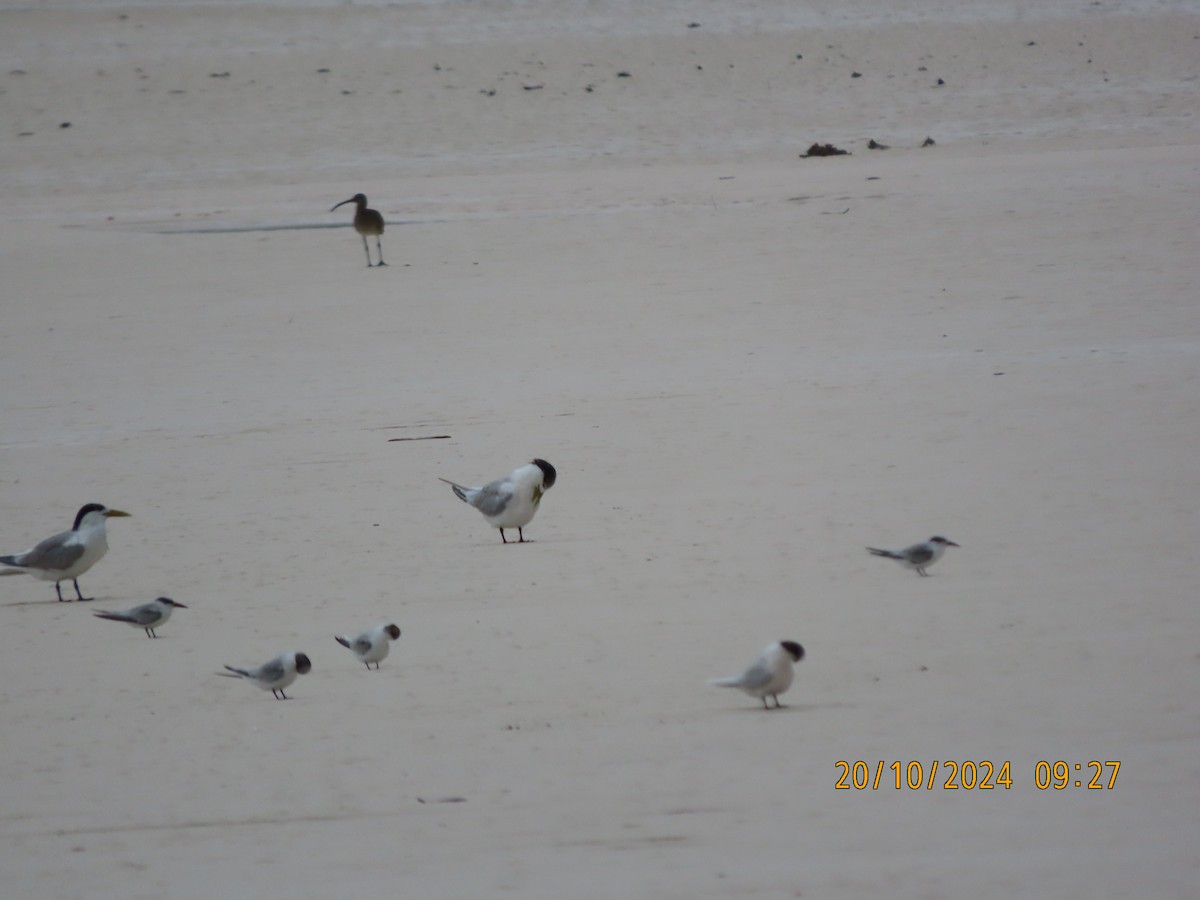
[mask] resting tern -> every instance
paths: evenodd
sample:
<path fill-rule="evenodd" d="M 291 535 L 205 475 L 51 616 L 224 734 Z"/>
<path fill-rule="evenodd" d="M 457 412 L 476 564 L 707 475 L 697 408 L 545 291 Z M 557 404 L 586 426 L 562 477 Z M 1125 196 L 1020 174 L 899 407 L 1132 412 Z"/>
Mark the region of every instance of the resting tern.
<path fill-rule="evenodd" d="M 352 639 L 339 635 L 335 635 L 335 639 L 339 644 L 352 650 L 359 659 L 370 669 L 372 662 L 377 670 L 381 661 L 388 656 L 390 648 L 390 641 L 398 639 L 401 635 L 401 629 L 394 624 L 386 624 L 367 631 Z"/>
<path fill-rule="evenodd" d="M 284 689 L 292 684 L 300 674 L 307 674 L 311 669 L 311 662 L 308 656 L 301 652 L 287 652 L 257 668 L 248 670 L 225 666 L 229 673 L 217 673 L 229 677 L 240 677 L 248 680 L 264 690 L 271 690 L 277 699 L 287 699 Z"/>
<path fill-rule="evenodd" d="M 525 542 L 522 529 L 534 518 L 544 493 L 555 484 L 557 474 L 555 468 L 547 461 L 535 458 L 530 463 L 515 470 L 507 476 L 479 487 L 467 487 L 442 478 L 438 479 L 452 486 L 454 494 L 469 505 L 477 509 L 492 526 L 499 528 L 503 543 L 508 543 L 504 533 L 505 528 L 518 528 L 519 542 Z"/>
<path fill-rule="evenodd" d="M 786 692 L 793 682 L 794 674 L 793 662 L 801 661 L 805 655 L 804 647 L 793 641 L 781 641 L 773 644 L 764 649 L 756 661 L 741 675 L 715 679 L 709 682 L 717 686 L 737 688 L 751 696 L 762 700 L 764 709 L 770 709 L 766 697 L 774 697 L 776 709 L 782 707 L 777 695 Z"/>
<path fill-rule="evenodd" d="M 896 560 L 909 569 L 915 570 L 920 576 L 927 576 L 926 568 L 932 565 L 942 558 L 947 547 L 960 547 L 960 545 L 942 536 L 933 536 L 926 542 L 915 544 L 899 551 L 867 547 L 870 554 Z"/>
<path fill-rule="evenodd" d="M 63 599 L 59 582 L 69 579 L 73 581 L 78 601 L 93 600 L 81 594 L 77 580 L 107 553 L 106 520 L 112 517 L 128 517 L 130 513 L 108 508 L 98 503 L 89 503 L 79 509 L 72 529 L 49 537 L 23 553 L 0 557 L 0 564 L 15 567 L 40 580 L 53 581 L 60 603 Z M 12 570 L 2 574 L 19 574 Z"/>
<path fill-rule="evenodd" d="M 95 611 L 94 615 L 103 619 L 127 623 L 136 628 L 142 628 L 148 637 L 156 639 L 155 629 L 166 623 L 175 608 L 188 608 L 184 605 L 166 597 L 160 597 L 153 601 L 133 608 L 125 612 L 107 611 Z"/>

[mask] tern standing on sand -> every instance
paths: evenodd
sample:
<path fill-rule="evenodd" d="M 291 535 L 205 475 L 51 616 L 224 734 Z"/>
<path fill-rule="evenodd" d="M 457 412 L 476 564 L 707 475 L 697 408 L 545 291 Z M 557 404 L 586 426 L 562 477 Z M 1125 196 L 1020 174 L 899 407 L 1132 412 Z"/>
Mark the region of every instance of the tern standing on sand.
<path fill-rule="evenodd" d="M 25 572 L 40 580 L 53 581 L 60 603 L 64 600 L 61 593 L 60 581 L 72 580 L 79 601 L 93 600 L 82 595 L 76 578 L 86 572 L 105 555 L 108 549 L 106 533 L 106 520 L 111 517 L 126 517 L 131 514 L 118 510 L 110 509 L 99 503 L 89 503 L 80 508 L 70 531 L 62 532 L 45 539 L 31 549 L 21 553 L 0 557 L 0 564 L 16 568 L 1 574 L 17 574 Z"/>
<path fill-rule="evenodd" d="M 802 660 L 805 654 L 804 648 L 795 641 L 782 641 L 773 644 L 764 649 L 757 660 L 742 675 L 713 679 L 710 683 L 717 686 L 736 688 L 762 701 L 764 709 L 770 709 L 766 697 L 773 697 L 776 709 L 782 707 L 777 696 L 789 690 L 794 678 L 793 663 Z"/>
<path fill-rule="evenodd" d="M 143 629 L 148 637 L 157 638 L 155 630 L 169 619 L 175 608 L 187 608 L 184 604 L 178 603 L 167 597 L 160 597 L 155 600 L 123 612 L 109 611 L 95 611 L 94 615 L 103 619 L 121 622 Z"/>
<path fill-rule="evenodd" d="M 926 568 L 934 564 L 940 560 L 948 547 L 959 547 L 960 545 L 942 536 L 933 536 L 928 541 L 912 545 L 902 550 L 891 550 L 868 547 L 867 549 L 871 555 L 897 560 L 908 569 L 915 570 L 920 576 L 927 576 Z"/>
<path fill-rule="evenodd" d="M 238 677 L 248 680 L 264 690 L 270 690 L 277 699 L 287 699 L 284 689 L 292 684 L 300 674 L 307 674 L 311 669 L 311 662 L 308 656 L 301 652 L 287 652 L 255 669 L 240 669 L 226 665 L 227 673 L 217 673 L 229 677 Z"/>
<path fill-rule="evenodd" d="M 534 518 L 544 493 L 555 484 L 557 475 L 555 468 L 543 459 L 535 458 L 530 463 L 515 470 L 507 476 L 479 487 L 467 487 L 442 478 L 438 479 L 452 486 L 453 493 L 466 503 L 478 510 L 491 525 L 499 529 L 503 542 L 508 543 L 504 533 L 505 528 L 518 528 L 519 542 L 525 542 L 522 529 Z"/>
<path fill-rule="evenodd" d="M 390 642 L 401 637 L 401 629 L 394 624 L 386 624 L 367 631 L 352 639 L 342 635 L 335 635 L 335 640 L 343 646 L 352 650 L 358 658 L 369 670 L 374 662 L 375 668 L 379 669 L 379 663 L 388 656 L 390 649 Z"/>

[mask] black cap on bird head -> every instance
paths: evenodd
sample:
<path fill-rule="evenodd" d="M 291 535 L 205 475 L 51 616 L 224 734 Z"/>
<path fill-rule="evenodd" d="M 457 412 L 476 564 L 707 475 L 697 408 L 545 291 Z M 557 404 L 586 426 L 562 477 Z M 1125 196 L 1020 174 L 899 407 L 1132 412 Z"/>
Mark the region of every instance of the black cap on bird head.
<path fill-rule="evenodd" d="M 301 652 L 295 654 L 296 669 L 298 673 L 304 674 L 309 672 L 312 667 L 311 661 L 307 655 Z"/>
<path fill-rule="evenodd" d="M 111 509 L 100 503 L 88 503 L 79 509 L 75 518 L 72 530 L 78 530 L 85 517 L 91 513 L 97 512 L 103 514 L 105 518 L 112 517 L 128 517 L 130 514 L 119 510 Z"/>
<path fill-rule="evenodd" d="M 398 639 L 401 635 L 401 630 L 396 624 L 387 624 L 383 630 L 393 640 Z"/>
<path fill-rule="evenodd" d="M 530 462 L 540 468 L 543 474 L 543 488 L 548 489 L 554 485 L 557 475 L 555 468 L 548 462 L 539 458 L 535 458 Z"/>
<path fill-rule="evenodd" d="M 80 508 L 74 520 L 73 530 L 77 530 L 82 522 L 83 518 L 91 512 L 102 512 L 107 509 L 103 504 L 95 503 L 88 503 Z"/>
<path fill-rule="evenodd" d="M 928 540 L 931 543 L 941 544 L 947 546 L 959 547 L 959 545 L 943 536 L 935 535 Z"/>
<path fill-rule="evenodd" d="M 805 650 L 799 643 L 792 641 L 783 641 L 779 643 L 791 657 L 795 661 L 799 661 L 803 659 L 805 655 Z"/>

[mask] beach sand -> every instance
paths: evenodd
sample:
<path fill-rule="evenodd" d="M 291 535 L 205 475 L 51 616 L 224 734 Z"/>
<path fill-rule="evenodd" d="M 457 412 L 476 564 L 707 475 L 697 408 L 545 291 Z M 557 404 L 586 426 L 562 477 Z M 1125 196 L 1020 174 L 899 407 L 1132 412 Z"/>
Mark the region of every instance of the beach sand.
<path fill-rule="evenodd" d="M 109 524 L 110 554 L 80 580 L 94 604 L 57 603 L 50 583 L 0 578 L 0 862 L 6 897 L 714 897 L 1195 897 L 1198 883 L 1200 610 L 1194 592 L 1199 404 L 1196 238 L 1200 12 L 1193 3 L 844 3 L 825 15 L 782 0 L 653 4 L 530 1 L 526 3 L 58 4 L 0 10 L 4 303 L 0 343 L 0 553 L 23 551 L 95 500 L 133 513 Z M 559 469 L 523 545 L 509 546 L 437 478 L 481 484 L 537 456 Z M 787 638 L 808 650 L 780 712 L 705 681 L 741 670 L 766 643 Z M 291 649 L 314 660 L 284 702 L 216 673 Z M 185 604 L 154 640 L 91 616 L 163 594 Z M 394 620 L 404 632 L 380 670 L 368 672 L 332 636 Z M 360 191 L 386 216 L 385 268 L 368 269 L 344 199 Z M 962 544 L 922 578 L 863 549 L 901 546 L 941 533 Z M 966 762 L 1008 769 L 1012 786 L 946 788 L 947 771 Z M 1040 761 L 1070 764 L 1068 787 L 1039 789 Z M 811 144 L 829 142 L 850 155 L 800 159 Z"/>

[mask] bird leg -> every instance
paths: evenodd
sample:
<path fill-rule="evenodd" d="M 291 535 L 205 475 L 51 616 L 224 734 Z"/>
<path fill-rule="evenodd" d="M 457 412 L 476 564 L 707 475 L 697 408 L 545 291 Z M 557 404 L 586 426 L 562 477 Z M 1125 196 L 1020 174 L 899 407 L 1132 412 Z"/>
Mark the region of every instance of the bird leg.
<path fill-rule="evenodd" d="M 55 587 L 58 597 L 59 602 L 65 602 L 62 596 L 59 582 L 55 581 Z"/>
<path fill-rule="evenodd" d="M 377 265 L 381 267 L 387 265 L 383 260 L 382 253 L 381 242 L 379 237 L 377 235 L 377 246 L 379 261 Z"/>
<path fill-rule="evenodd" d="M 499 530 L 502 538 L 502 542 L 506 544 L 507 544 L 507 541 L 504 533 L 504 529 L 500 528 Z"/>
<path fill-rule="evenodd" d="M 371 257 L 369 251 L 369 245 L 367 241 L 366 235 L 362 235 L 362 239 L 364 244 L 364 250 L 366 254 L 367 260 L 367 266 L 372 267 Z"/>
<path fill-rule="evenodd" d="M 73 583 L 77 594 L 77 601 L 90 601 L 95 599 L 94 597 L 92 598 L 85 597 L 81 594 L 78 583 L 77 579 L 73 579 Z M 56 585 L 57 588 L 57 582 Z"/>
<path fill-rule="evenodd" d="M 518 530 L 519 536 L 519 541 L 517 542 L 525 542 L 523 536 L 523 530 L 519 526 Z"/>

